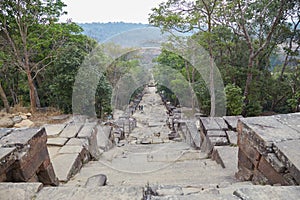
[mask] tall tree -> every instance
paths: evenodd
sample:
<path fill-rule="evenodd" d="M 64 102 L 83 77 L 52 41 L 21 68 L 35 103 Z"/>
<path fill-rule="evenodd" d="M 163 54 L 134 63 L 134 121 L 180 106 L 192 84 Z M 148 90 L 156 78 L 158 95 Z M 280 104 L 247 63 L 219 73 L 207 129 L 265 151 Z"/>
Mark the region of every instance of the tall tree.
<path fill-rule="evenodd" d="M 181 32 L 189 32 L 195 30 L 205 33 L 205 38 L 207 45 L 209 53 L 209 58 L 210 70 L 209 74 L 210 80 L 210 84 L 211 110 L 210 115 L 215 117 L 215 106 L 216 102 L 214 72 L 214 60 L 213 55 L 212 34 L 213 28 L 216 24 L 214 20 L 218 6 L 221 2 L 218 0 L 199 0 L 195 1 L 185 0 L 170 0 L 160 4 L 158 8 L 152 9 L 153 13 L 150 15 L 149 22 L 154 25 L 160 27 L 166 31 L 175 30 Z"/>
<path fill-rule="evenodd" d="M 56 23 L 61 15 L 63 14 L 63 7 L 65 6 L 61 0 L 43 0 L 45 1 L 37 0 L 17 0 L 13 1 L 7 0 L 0 1 L 0 30 L 5 34 L 0 34 L 8 44 L 5 52 L 11 55 L 13 61 L 13 65 L 17 67 L 20 71 L 25 73 L 27 77 L 30 94 L 30 99 L 31 111 L 35 113 L 38 100 L 38 96 L 36 91 L 36 87 L 34 81 L 38 73 L 48 66 L 53 63 L 55 54 L 62 44 L 64 39 L 59 37 L 57 34 L 53 34 L 55 29 L 59 28 Z"/>
<path fill-rule="evenodd" d="M 249 102 L 250 87 L 253 79 L 253 72 L 255 69 L 256 61 L 261 54 L 269 47 L 270 47 L 270 43 L 276 33 L 277 34 L 280 30 L 281 26 L 279 25 L 285 20 L 285 16 L 288 10 L 293 7 L 296 1 L 278 0 L 247 0 L 243 1 L 239 0 L 234 0 L 230 1 L 223 1 L 219 21 L 232 29 L 234 33 L 238 35 L 246 41 L 248 48 L 248 60 L 247 69 L 248 67 L 247 77 L 244 89 L 245 104 L 243 112 L 244 116 L 246 113 L 246 107 Z"/>

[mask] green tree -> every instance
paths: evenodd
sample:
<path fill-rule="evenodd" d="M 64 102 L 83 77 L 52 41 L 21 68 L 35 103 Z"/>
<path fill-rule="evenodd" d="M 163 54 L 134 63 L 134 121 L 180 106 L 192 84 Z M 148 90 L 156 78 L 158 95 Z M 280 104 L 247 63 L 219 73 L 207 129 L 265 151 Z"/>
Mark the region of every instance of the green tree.
<path fill-rule="evenodd" d="M 50 0 L 40 1 L 42 0 L 18 0 L 14 1 L 6 0 L 0 1 L 0 26 L 2 41 L 6 41 L 7 45 L 6 46 L 5 53 L 11 55 L 13 61 L 12 66 L 16 66 L 20 71 L 25 73 L 27 77 L 27 80 L 30 93 L 30 99 L 31 111 L 35 113 L 37 104 L 39 100 L 34 80 L 36 76 L 54 61 L 54 58 L 60 48 L 64 42 L 63 31 L 57 22 L 59 18 L 63 13 L 63 7 L 65 6 L 61 0 L 54 1 Z"/>
<path fill-rule="evenodd" d="M 243 107 L 243 100 L 242 89 L 239 87 L 233 84 L 227 84 L 225 88 L 226 97 L 227 113 L 229 115 L 239 115 L 242 113 Z"/>

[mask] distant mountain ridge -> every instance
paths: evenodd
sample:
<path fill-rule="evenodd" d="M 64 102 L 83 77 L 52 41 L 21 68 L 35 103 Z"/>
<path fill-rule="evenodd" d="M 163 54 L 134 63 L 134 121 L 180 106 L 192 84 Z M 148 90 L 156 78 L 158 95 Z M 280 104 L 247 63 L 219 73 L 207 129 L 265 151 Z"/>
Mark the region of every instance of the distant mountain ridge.
<path fill-rule="evenodd" d="M 115 35 L 131 30 L 141 28 L 151 27 L 151 26 L 147 24 L 137 23 L 114 22 L 104 23 L 92 22 L 94 23 L 78 23 L 78 25 L 82 27 L 84 31 L 83 30 L 83 34 L 95 39 L 100 43 L 104 42 L 107 39 Z"/>

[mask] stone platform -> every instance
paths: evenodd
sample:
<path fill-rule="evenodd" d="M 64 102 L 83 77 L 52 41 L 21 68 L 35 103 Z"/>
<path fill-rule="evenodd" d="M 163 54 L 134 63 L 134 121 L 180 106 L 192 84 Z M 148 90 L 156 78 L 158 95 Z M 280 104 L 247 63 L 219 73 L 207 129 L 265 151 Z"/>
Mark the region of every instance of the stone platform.
<path fill-rule="evenodd" d="M 300 113 L 295 113 L 293 114 L 279 115 L 264 117 L 241 118 L 238 125 L 238 141 L 239 151 L 238 155 L 239 159 L 238 164 L 238 170 L 237 177 L 242 180 L 249 180 L 257 184 L 286 185 L 300 185 Z"/>

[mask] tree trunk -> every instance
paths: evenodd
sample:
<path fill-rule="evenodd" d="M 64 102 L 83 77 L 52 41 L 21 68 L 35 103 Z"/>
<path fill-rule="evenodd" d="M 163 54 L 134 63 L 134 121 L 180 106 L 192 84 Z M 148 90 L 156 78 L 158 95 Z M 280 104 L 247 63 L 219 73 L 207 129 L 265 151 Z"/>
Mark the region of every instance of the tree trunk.
<path fill-rule="evenodd" d="M 26 72 L 28 80 L 28 82 L 30 93 L 30 100 L 31 112 L 34 113 L 36 112 L 36 101 L 35 88 L 33 80 L 29 69 L 27 69 Z"/>
<path fill-rule="evenodd" d="M 9 113 L 10 111 L 10 107 L 8 102 L 7 97 L 2 87 L 2 85 L 0 82 L 0 93 L 1 99 L 3 102 L 6 112 Z"/>
<path fill-rule="evenodd" d="M 253 76 L 252 71 L 254 59 L 252 52 L 250 56 L 249 55 L 248 68 L 247 76 L 244 92 L 244 107 L 242 113 L 242 115 L 246 116 L 246 106 L 248 105 L 249 101 L 249 93 L 250 87 L 252 80 Z"/>

